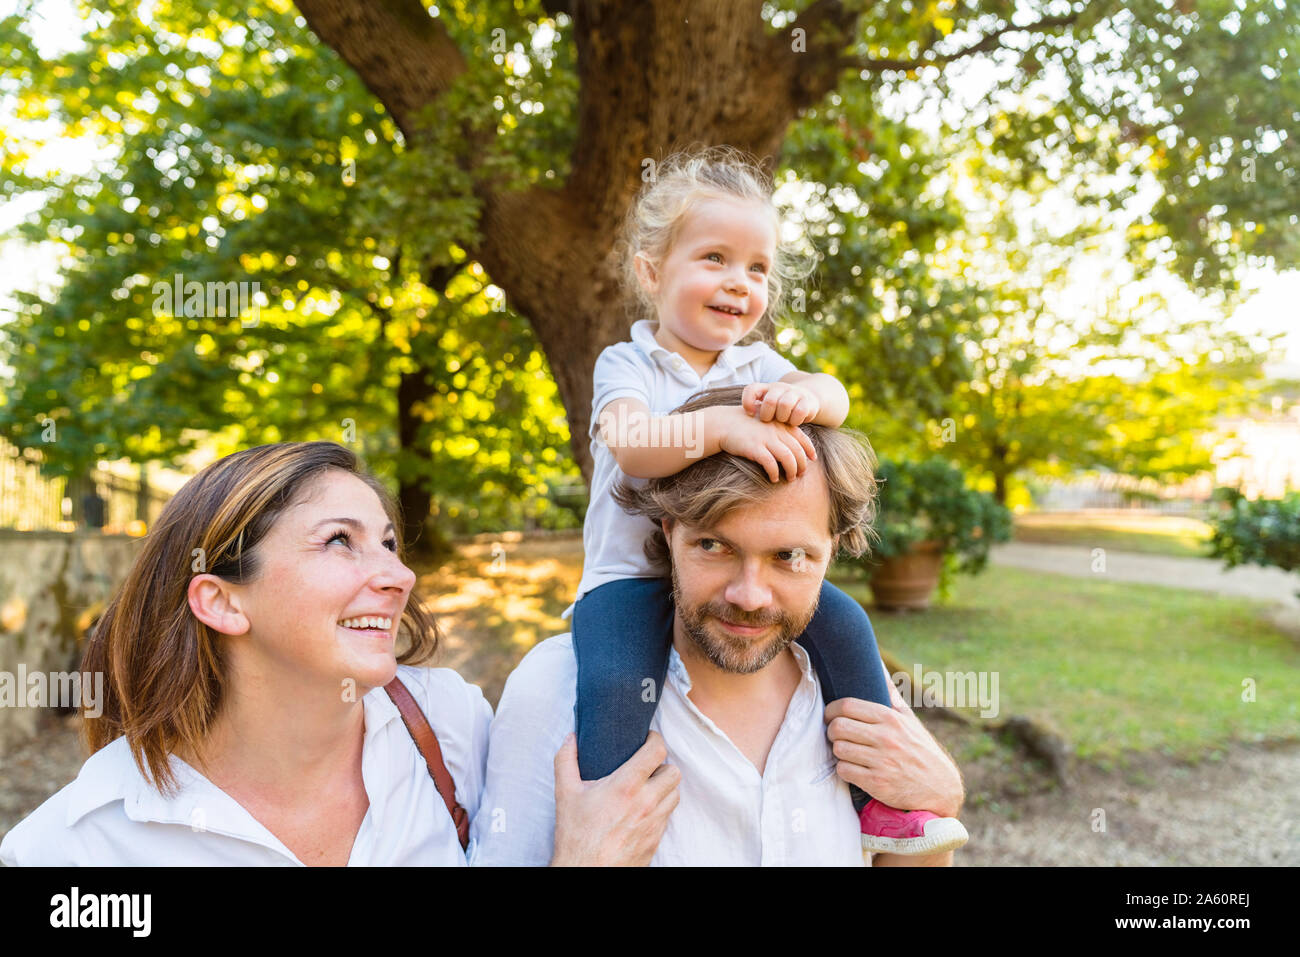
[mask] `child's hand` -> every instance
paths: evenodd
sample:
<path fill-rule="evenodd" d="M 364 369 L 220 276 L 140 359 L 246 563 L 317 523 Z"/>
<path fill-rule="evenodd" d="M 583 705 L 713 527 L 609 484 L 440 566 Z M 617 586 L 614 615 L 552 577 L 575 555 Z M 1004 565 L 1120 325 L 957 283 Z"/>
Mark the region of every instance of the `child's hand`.
<path fill-rule="evenodd" d="M 778 422 L 761 422 L 737 407 L 730 407 L 736 410 L 736 421 L 728 424 L 721 441 L 721 451 L 750 458 L 764 468 L 772 482 L 780 482 L 782 468 L 791 479 L 804 473 L 809 459 L 816 459 L 815 448 L 807 435 L 797 428 Z"/>
<path fill-rule="evenodd" d="M 821 410 L 821 401 L 812 391 L 800 385 L 783 382 L 769 383 L 756 383 L 746 386 L 742 395 L 742 406 L 749 415 L 755 416 L 762 422 L 780 422 L 796 427 L 813 420 Z"/>

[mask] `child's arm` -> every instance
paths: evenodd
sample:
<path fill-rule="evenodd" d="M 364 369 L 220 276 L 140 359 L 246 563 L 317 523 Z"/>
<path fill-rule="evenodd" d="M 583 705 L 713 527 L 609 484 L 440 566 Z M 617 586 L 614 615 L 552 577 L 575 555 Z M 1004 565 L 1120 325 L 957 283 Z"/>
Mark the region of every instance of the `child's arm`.
<path fill-rule="evenodd" d="M 828 374 L 792 371 L 774 383 L 755 383 L 746 387 L 742 399 L 742 406 L 746 412 L 765 422 L 777 421 L 796 426 L 809 423 L 837 428 L 845 421 L 849 408 L 849 399 L 845 387 L 834 377 Z"/>
<path fill-rule="evenodd" d="M 602 437 L 622 471 L 632 477 L 648 479 L 672 475 L 705 457 L 724 451 L 749 458 L 762 465 L 773 482 L 779 481 L 783 469 L 788 477 L 802 475 L 809 459 L 816 457 L 811 440 L 797 428 L 780 422 L 761 422 L 739 406 L 715 406 L 683 414 L 652 416 L 644 402 L 636 398 L 622 397 L 611 401 L 600 411 L 599 422 Z"/>

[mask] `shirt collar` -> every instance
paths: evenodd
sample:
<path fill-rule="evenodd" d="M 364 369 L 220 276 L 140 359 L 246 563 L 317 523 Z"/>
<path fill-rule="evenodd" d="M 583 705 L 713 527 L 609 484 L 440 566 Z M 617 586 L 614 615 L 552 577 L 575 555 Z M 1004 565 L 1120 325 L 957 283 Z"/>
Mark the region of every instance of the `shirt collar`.
<path fill-rule="evenodd" d="M 782 728 L 794 714 L 804 716 L 820 710 L 821 704 L 820 687 L 811 667 L 808 655 L 795 641 L 789 647 L 800 667 L 801 678 L 792 695 L 782 719 Z M 708 732 L 730 740 L 728 735 L 690 699 L 691 681 L 685 666 L 675 648 L 670 646 L 667 685 L 673 687 L 675 695 L 691 716 Z"/>
<path fill-rule="evenodd" d="M 164 796 L 139 770 L 125 736 L 120 736 L 89 758 L 71 787 L 67 806 L 66 825 L 70 827 L 87 814 L 118 799 L 124 801 L 124 812 L 134 821 L 190 825 L 196 831 L 205 830 L 253 840 L 293 855 L 244 808 L 190 765 L 174 755 L 169 760 L 177 785 L 176 790 Z M 363 697 L 365 728 L 364 749 L 394 719 L 400 720 L 400 713 L 383 688 L 374 688 Z"/>
<path fill-rule="evenodd" d="M 631 332 L 632 340 L 648 358 L 661 364 L 668 364 L 670 368 L 675 354 L 658 342 L 654 335 L 658 322 L 643 319 L 634 323 Z M 745 345 L 733 345 L 723 350 L 716 361 L 714 368 L 726 371 L 732 371 L 760 357 L 767 347 L 763 342 L 756 342 Z"/>
<path fill-rule="evenodd" d="M 125 736 L 120 736 L 88 759 L 74 783 L 67 807 L 66 825 L 71 827 L 84 816 L 105 805 L 122 800 L 124 814 L 133 821 L 188 825 L 196 832 L 207 831 L 251 839 L 290 853 L 241 806 L 190 765 L 174 755 L 170 756 L 170 768 L 175 778 L 176 788 L 167 794 L 160 793 L 138 768 Z M 259 833 L 251 833 L 254 825 Z"/>

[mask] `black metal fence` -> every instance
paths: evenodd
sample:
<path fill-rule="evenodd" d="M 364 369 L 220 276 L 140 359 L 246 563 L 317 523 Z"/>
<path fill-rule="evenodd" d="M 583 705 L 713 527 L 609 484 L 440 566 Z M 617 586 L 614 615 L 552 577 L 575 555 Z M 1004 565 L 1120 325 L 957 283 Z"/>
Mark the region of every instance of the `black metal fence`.
<path fill-rule="evenodd" d="M 0 528 L 28 531 L 71 531 L 78 528 L 98 528 L 107 533 L 126 532 L 137 520 L 150 527 L 157 518 L 170 495 L 150 486 L 143 475 L 129 476 L 110 469 L 94 469 L 80 479 L 48 478 L 43 476 L 33 453 L 24 453 L 0 439 Z"/>

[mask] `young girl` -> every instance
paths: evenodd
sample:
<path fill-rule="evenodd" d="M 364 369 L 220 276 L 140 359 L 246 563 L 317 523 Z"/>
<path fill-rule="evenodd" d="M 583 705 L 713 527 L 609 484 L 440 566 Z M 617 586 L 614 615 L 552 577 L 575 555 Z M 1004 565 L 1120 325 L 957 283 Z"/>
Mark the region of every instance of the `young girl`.
<path fill-rule="evenodd" d="M 737 346 L 780 302 L 782 282 L 777 214 L 766 174 L 737 150 L 714 148 L 668 157 L 630 210 L 625 229 L 627 282 L 656 321 L 640 320 L 632 327 L 632 340 L 604 350 L 595 367 L 591 433 L 594 464 L 591 503 L 584 526 L 585 565 L 573 614 L 573 641 L 578 667 L 576 719 L 580 770 L 587 781 L 606 776 L 628 759 L 646 739 L 658 696 L 645 690 L 663 687 L 673 618 L 670 583 L 653 572 L 642 546 L 652 527 L 646 518 L 625 513 L 610 495 L 619 482 L 673 475 L 702 457 L 724 451 L 761 463 L 773 482 L 803 474 L 813 449 L 797 427 L 806 422 L 838 428 L 848 413 L 848 393 L 832 375 L 803 373 L 762 342 Z M 816 613 L 800 640 L 817 669 L 825 701 L 851 696 L 890 706 L 889 688 L 870 622 L 858 603 L 826 582 Z M 960 822 L 922 810 L 902 811 L 880 803 L 854 788 L 864 851 L 932 855 L 961 846 L 968 837 Z M 702 388 L 746 384 L 741 405 L 719 409 L 724 415 L 672 415 L 668 413 Z M 652 609 L 650 614 L 627 615 L 627 608 Z"/>

